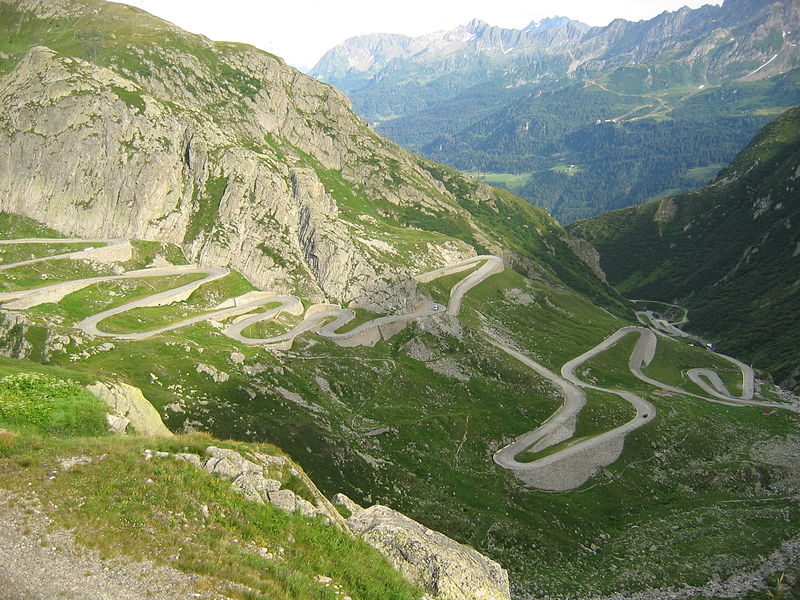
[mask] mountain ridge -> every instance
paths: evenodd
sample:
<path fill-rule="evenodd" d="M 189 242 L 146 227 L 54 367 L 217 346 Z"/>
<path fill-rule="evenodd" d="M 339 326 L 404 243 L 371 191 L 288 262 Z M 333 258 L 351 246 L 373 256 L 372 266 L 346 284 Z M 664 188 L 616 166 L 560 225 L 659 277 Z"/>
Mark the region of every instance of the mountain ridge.
<path fill-rule="evenodd" d="M 515 56 L 526 50 L 542 50 L 551 44 L 565 43 L 579 32 L 587 30 L 588 26 L 576 21 L 560 17 L 542 21 L 547 24 L 543 27 L 529 25 L 523 29 L 510 29 L 491 25 L 478 19 L 452 29 L 440 31 L 413 37 L 396 34 L 370 34 L 354 37 L 328 51 L 309 72 L 313 76 L 329 82 L 346 92 L 358 92 L 360 85 L 367 85 L 372 77 L 377 82 L 383 81 L 394 71 L 403 69 L 403 61 L 412 59 L 424 64 L 428 63 L 436 70 L 437 61 L 446 61 L 450 63 L 445 69 L 453 69 L 470 55 L 482 56 L 489 60 L 511 54 Z M 382 44 L 388 45 L 390 52 L 372 54 L 373 47 L 382 49 Z M 347 60 L 351 53 L 359 58 L 354 61 Z M 354 82 L 349 82 L 349 76 L 353 76 Z"/>
<path fill-rule="evenodd" d="M 794 0 L 746 3 L 727 1 L 720 5 L 664 13 L 636 23 L 618 19 L 604 27 L 588 28 L 573 35 L 548 41 L 545 34 L 567 31 L 569 24 L 545 31 L 530 45 L 507 54 L 455 51 L 441 58 L 396 58 L 379 70 L 380 63 L 350 80 L 344 71 L 336 72 L 335 83 L 349 94 L 356 112 L 375 125 L 376 131 L 431 159 L 477 175 L 485 174 L 486 180 L 506 187 L 552 213 L 562 224 L 678 191 L 686 191 L 709 182 L 712 168 L 726 164 L 768 120 L 795 104 L 800 96 L 795 83 L 800 66 L 800 5 Z M 595 128 L 595 124 L 614 124 L 625 141 L 621 152 L 611 127 Z M 684 129 L 676 148 L 668 147 L 678 128 Z M 312 73 L 324 79 L 328 76 L 324 63 Z M 591 193 L 599 185 L 601 195 Z"/>
<path fill-rule="evenodd" d="M 597 70 L 604 67 L 611 56 L 619 65 L 645 61 L 669 49 L 681 52 L 686 60 L 696 60 L 702 56 L 684 52 L 683 43 L 699 36 L 708 36 L 711 43 L 729 32 L 733 48 L 724 48 L 709 66 L 709 74 L 715 76 L 729 76 L 725 69 L 734 69 L 740 77 L 751 72 L 734 61 L 739 55 L 732 51 L 744 46 L 750 61 L 762 60 L 762 64 L 770 59 L 771 42 L 760 48 L 751 40 L 740 41 L 734 37 L 737 31 L 746 38 L 749 27 L 769 28 L 776 23 L 783 25 L 781 51 L 796 55 L 800 36 L 796 27 L 800 22 L 796 0 L 766 3 L 725 0 L 720 6 L 708 5 L 695 9 L 683 8 L 673 12 L 666 11 L 652 18 L 635 22 L 617 18 L 606 26 L 590 27 L 566 17 L 554 17 L 542 20 L 546 28 L 532 27 L 536 21 L 521 29 L 508 29 L 492 26 L 477 19 L 451 30 L 411 37 L 398 34 L 369 34 L 351 38 L 341 46 L 352 45 L 363 40 L 378 41 L 384 36 L 420 42 L 411 54 L 424 60 L 430 60 L 424 53 L 436 49 L 424 47 L 425 40 L 458 39 L 465 33 L 475 35 L 498 35 L 508 38 L 525 32 L 532 33 L 572 29 L 580 32 L 579 39 L 569 36 L 568 51 L 574 55 L 565 74 L 571 74 L 581 69 Z M 332 76 L 330 62 L 340 45 L 327 52 L 310 71 L 311 75 L 325 80 Z M 537 36 L 524 39 L 530 45 L 525 49 L 552 52 L 550 44 L 534 44 L 544 40 Z M 377 60 L 369 64 L 373 75 L 386 65 Z M 482 44 L 474 44 L 473 52 L 478 53 L 486 47 Z M 445 54 L 461 50 L 463 46 L 457 46 Z M 342 80 L 342 73 L 336 73 L 337 79 Z M 378 74 L 376 79 L 381 80 L 386 76 Z M 764 71 L 759 77 L 768 76 Z M 782 72 L 779 68 L 773 75 Z M 346 85 L 341 88 L 350 91 Z"/>

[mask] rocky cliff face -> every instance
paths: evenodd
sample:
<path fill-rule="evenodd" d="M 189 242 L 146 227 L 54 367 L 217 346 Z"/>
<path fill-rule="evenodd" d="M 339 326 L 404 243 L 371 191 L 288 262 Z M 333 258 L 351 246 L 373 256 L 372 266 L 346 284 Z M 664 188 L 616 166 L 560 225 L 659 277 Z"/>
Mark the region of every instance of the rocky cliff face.
<path fill-rule="evenodd" d="M 374 135 L 352 112 L 343 94 L 286 66 L 280 59 L 247 46 L 215 43 L 183 31 L 130 7 L 90 0 L 43 3 L 32 0 L 1 0 L 0 7 L 9 39 L 0 90 L 0 210 L 31 216 L 66 234 L 85 236 L 118 236 L 178 242 L 193 261 L 234 266 L 258 286 L 303 293 L 309 297 L 385 307 L 395 302 L 393 290 L 417 272 L 437 264 L 442 253 L 470 256 L 475 250 L 442 234 L 408 232 L 403 216 L 408 210 L 430 215 L 443 212 L 466 223 L 470 237 L 491 243 L 453 195 L 413 156 Z M 47 29 L 43 19 L 64 19 L 64 27 L 73 27 L 78 16 L 86 43 L 77 49 Z M 490 202 L 494 192 L 482 187 L 473 199 Z M 17 30 L 26 21 L 25 35 Z"/>

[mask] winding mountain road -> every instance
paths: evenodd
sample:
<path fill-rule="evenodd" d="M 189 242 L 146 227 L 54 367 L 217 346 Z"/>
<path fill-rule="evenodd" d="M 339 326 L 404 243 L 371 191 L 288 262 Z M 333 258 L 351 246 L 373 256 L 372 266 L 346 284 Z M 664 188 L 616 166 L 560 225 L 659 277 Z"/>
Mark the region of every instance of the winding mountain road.
<path fill-rule="evenodd" d="M 708 369 L 691 369 L 688 376 L 714 398 L 704 397 L 661 382 L 647 376 L 642 370 L 655 358 L 658 338 L 653 329 L 628 325 L 616 331 L 594 347 L 562 365 L 560 377 L 545 367 L 507 345 L 487 337 L 487 341 L 534 370 L 557 386 L 565 399 L 561 407 L 541 426 L 520 436 L 494 454 L 493 459 L 497 464 L 511 470 L 527 484 L 544 489 L 563 491 L 580 486 L 600 468 L 612 463 L 621 455 L 626 435 L 652 421 L 657 413 L 655 405 L 629 391 L 602 387 L 582 381 L 576 374 L 577 367 L 613 346 L 628 335 L 638 334 L 639 338 L 629 358 L 628 368 L 635 377 L 657 388 L 683 395 L 735 406 L 752 406 L 774 409 L 781 408 L 799 412 L 795 406 L 753 400 L 754 377 L 752 368 L 728 356 L 716 354 L 739 367 L 743 380 L 743 394 L 739 397 L 731 395 L 716 372 Z M 582 388 L 618 395 L 635 408 L 635 416 L 621 426 L 588 438 L 570 441 L 574 434 L 577 415 L 587 400 Z M 515 456 L 527 449 L 544 450 L 561 442 L 565 443 L 556 451 L 529 462 L 519 462 Z"/>
<path fill-rule="evenodd" d="M 0 245 L 23 245 L 30 244 L 41 245 L 45 244 L 76 243 L 100 244 L 100 247 L 90 247 L 66 253 L 62 253 L 54 256 L 47 256 L 6 264 L 0 264 L 0 271 L 28 265 L 55 259 L 73 259 L 77 260 L 84 259 L 105 262 L 113 261 L 122 262 L 129 260 L 132 255 L 132 247 L 128 239 L 96 239 L 74 238 L 21 238 L 9 240 L 0 240 Z"/>
<path fill-rule="evenodd" d="M 517 471 L 532 471 L 549 465 L 566 455 L 558 452 L 533 462 L 520 462 L 515 459 L 519 453 L 530 448 L 555 433 L 566 430 L 568 439 L 574 432 L 574 421 L 586 403 L 586 395 L 577 385 L 560 376 L 506 344 L 487 336 L 487 342 L 519 361 L 553 383 L 564 397 L 564 401 L 560 408 L 539 427 L 521 435 L 508 445 L 495 452 L 492 459 L 500 466 Z"/>
<path fill-rule="evenodd" d="M 647 318 L 653 327 L 629 326 L 619 329 L 594 347 L 563 365 L 560 374 L 556 374 L 513 347 L 498 335 L 484 332 L 485 341 L 553 383 L 565 400 L 560 408 L 540 426 L 520 436 L 493 454 L 494 462 L 514 473 L 528 485 L 553 490 L 571 489 L 582 484 L 602 466 L 608 465 L 619 457 L 627 434 L 653 421 L 657 409 L 648 401 L 629 391 L 606 388 L 582 381 L 576 373 L 579 366 L 610 348 L 628 335 L 638 334 L 639 338 L 629 358 L 628 369 L 637 379 L 663 390 L 718 403 L 798 410 L 790 405 L 753 401 L 754 377 L 752 368 L 733 358 L 716 354 L 740 368 L 743 383 L 741 396 L 733 396 L 716 372 L 701 368 L 690 369 L 686 375 L 711 397 L 701 396 L 658 381 L 646 375 L 643 370 L 654 359 L 659 337 L 688 336 L 677 326 L 646 312 L 637 313 Z M 79 322 L 76 327 L 90 335 L 125 340 L 140 340 L 201 322 L 236 317 L 222 330 L 223 334 L 243 344 L 288 347 L 302 333 L 313 332 L 344 346 L 370 345 L 389 337 L 413 320 L 443 315 L 458 316 L 465 293 L 492 275 L 504 271 L 503 260 L 497 256 L 481 255 L 416 276 L 417 283 L 426 283 L 448 275 L 475 269 L 451 288 L 448 307 L 427 300 L 406 313 L 375 318 L 346 331 L 339 331 L 357 318 L 354 311 L 330 304 L 317 304 L 305 309 L 300 299 L 294 296 L 264 292 L 253 292 L 226 301 L 208 312 L 148 331 L 128 333 L 104 332 L 98 327 L 104 320 L 137 308 L 164 305 L 185 300 L 200 287 L 228 275 L 227 268 L 192 265 L 157 267 L 48 285 L 31 289 L 0 293 L 0 308 L 25 309 L 47 302 L 58 302 L 68 294 L 99 282 L 119 280 L 199 274 L 201 279 L 100 312 Z M 573 439 L 578 416 L 587 400 L 584 388 L 617 395 L 633 405 L 635 416 L 627 422 L 611 430 L 584 439 Z M 41 239 L 0 240 L 0 244 L 22 244 L 93 243 L 99 246 L 0 266 L 0 271 L 45 261 L 68 258 L 117 263 L 131 259 L 132 251 L 129 240 Z M 304 317 L 297 325 L 285 333 L 265 338 L 250 338 L 243 331 L 255 324 L 285 313 Z M 523 450 L 541 451 L 560 443 L 562 447 L 531 462 L 519 462 L 516 458 Z M 251 313 L 268 305 L 275 305 L 261 312 Z"/>
<path fill-rule="evenodd" d="M 622 328 L 593 348 L 568 362 L 562 367 L 560 376 L 518 352 L 504 345 L 492 342 L 496 346 L 533 369 L 561 389 L 565 399 L 559 410 L 540 427 L 524 434 L 494 454 L 493 458 L 496 463 L 513 471 L 525 482 L 546 489 L 561 491 L 577 487 L 583 483 L 599 468 L 613 463 L 620 455 L 626 435 L 655 419 L 656 410 L 653 405 L 637 395 L 627 391 L 605 388 L 584 382 L 575 375 L 575 370 L 583 363 L 614 345 L 623 337 L 638 328 Z M 573 438 L 578 414 L 586 402 L 586 394 L 581 388 L 590 389 L 618 395 L 634 407 L 636 416 L 622 425 L 597 435 L 569 442 Z M 559 450 L 528 462 L 517 461 L 516 456 L 522 451 L 532 447 L 553 433 L 558 428 L 564 429 L 559 436 L 536 450 L 544 450 L 561 442 L 566 442 Z M 652 360 L 655 349 L 643 335 L 631 356 L 630 363 Z M 570 468 L 554 470 L 554 466 L 566 462 L 570 462 Z"/>
<path fill-rule="evenodd" d="M 457 315 L 464 295 L 473 287 L 504 268 L 501 258 L 489 255 L 481 255 L 416 276 L 418 282 L 427 282 L 479 266 L 475 271 L 452 287 L 449 307 L 425 301 L 409 313 L 379 317 L 344 332 L 338 331 L 356 318 L 355 311 L 330 304 L 316 304 L 304 311 L 301 299 L 292 296 L 262 292 L 233 300 L 231 305 L 145 332 L 117 333 L 102 331 L 98 326 L 106 319 L 139 308 L 165 305 L 185 300 L 200 287 L 230 274 L 227 268 L 190 265 L 148 268 L 116 275 L 91 277 L 24 290 L 0 293 L 0 307 L 11 309 L 26 309 L 47 302 L 58 302 L 69 294 L 94 284 L 107 281 L 195 274 L 206 275 L 200 280 L 129 302 L 88 317 L 77 324 L 77 328 L 90 335 L 124 340 L 141 340 L 201 322 L 243 315 L 269 304 L 279 303 L 277 307 L 237 320 L 223 330 L 223 334 L 241 343 L 252 345 L 290 345 L 297 336 L 310 331 L 344 345 L 373 344 L 383 337 L 397 331 L 390 326 L 402 326 L 413 320 L 442 314 Z M 100 246 L 0 266 L 0 270 L 51 260 L 64 259 L 85 259 L 118 262 L 117 255 L 127 260 L 132 256 L 129 240 L 64 238 L 40 239 L 27 238 L 15 240 L 0 240 L 0 244 L 25 244 L 94 243 Z M 305 316 L 299 324 L 285 333 L 267 338 L 249 338 L 242 333 L 251 325 L 274 318 L 284 312 Z"/>

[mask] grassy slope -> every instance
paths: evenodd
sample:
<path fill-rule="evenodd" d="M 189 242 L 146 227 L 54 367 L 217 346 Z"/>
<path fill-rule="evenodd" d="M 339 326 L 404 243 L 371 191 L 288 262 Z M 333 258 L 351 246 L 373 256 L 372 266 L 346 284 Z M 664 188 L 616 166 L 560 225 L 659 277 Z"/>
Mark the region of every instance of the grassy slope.
<path fill-rule="evenodd" d="M 111 375 L 137 384 L 164 411 L 170 426 L 205 429 L 221 437 L 277 443 L 299 460 L 326 492 L 346 491 L 359 501 L 382 501 L 497 558 L 511 570 L 515 588 L 521 592 L 567 596 L 671 584 L 692 565 L 723 552 L 720 548 L 742 548 L 741 538 L 754 532 L 761 536 L 754 554 L 762 554 L 796 531 L 793 525 L 778 530 L 773 519 L 764 525 L 754 508 L 744 507 L 743 527 L 729 533 L 696 527 L 691 546 L 665 557 L 637 553 L 648 541 L 631 527 L 654 521 L 665 538 L 683 511 L 712 512 L 721 500 L 772 500 L 775 493 L 752 478 L 736 478 L 755 443 L 786 435 L 797 422 L 783 413 L 767 420 L 749 409 L 736 410 L 698 404 L 660 404 L 667 418 L 631 436 L 623 458 L 578 493 L 548 494 L 523 489 L 511 475 L 492 464 L 491 452 L 503 442 L 541 423 L 560 402 L 550 386 L 502 354 L 486 348 L 477 329 L 483 319 L 513 338 L 519 345 L 553 369 L 601 340 L 624 321 L 594 307 L 587 295 L 624 316 L 626 308 L 592 278 L 559 239 L 560 230 L 552 219 L 499 191 L 478 203 L 472 182 L 440 166 L 424 163 L 425 168 L 450 191 L 489 235 L 516 252 L 515 264 L 528 278 L 510 270 L 470 292 L 464 311 L 465 331 L 431 333 L 415 327 L 373 348 L 344 349 L 312 338 L 283 355 L 237 345 L 206 324 L 142 342 L 116 342 L 111 350 L 100 351 L 101 341 L 71 340 L 63 350 L 48 353 L 50 362 L 91 374 Z M 412 208 L 382 206 L 379 199 L 365 198 L 389 215 L 388 222 L 415 224 L 425 236 L 450 236 L 481 245 L 459 211 L 431 215 Z M 617 556 L 636 556 L 641 575 L 624 579 L 605 568 Z M 51 30 L 49 41 L 80 54 L 75 22 L 62 38 Z M 471 378 L 462 381 L 436 371 L 436 360 L 450 359 Z M 506 290 L 524 288 L 539 300 L 530 306 L 507 302 Z M 231 379 L 219 384 L 196 368 L 200 361 L 227 373 Z M 408 356 L 415 339 L 431 349 L 434 361 L 420 361 Z M 595 554 L 587 550 L 602 531 L 620 542 Z M 355 206 L 364 199 L 337 188 L 334 194 L 340 207 Z M 347 186 L 315 165 L 327 187 Z M 757 471 L 780 480 L 780 468 L 760 464 Z M 107 39 L 97 50 L 100 59 L 117 48 Z M 45 356 L 43 335 L 34 342 L 34 355 Z M 693 417 L 710 433 L 706 437 L 694 433 Z M 246 356 L 241 366 L 232 360 L 233 351 Z M 708 578 L 713 569 L 704 567 L 697 578 Z M 301 395 L 303 403 L 297 403 L 284 390 Z M 110 64 L 132 56 L 120 55 L 106 61 Z M 738 563 L 754 559 L 736 554 Z M 720 476 L 708 481 L 709 468 Z"/>
<path fill-rule="evenodd" d="M 73 251 L 78 251 L 93 246 L 93 243 L 82 242 L 84 243 L 64 244 L 37 244 L 6 246 L 0 245 L 0 263 L 5 264 L 28 260 L 37 259 Z"/>
<path fill-rule="evenodd" d="M 105 433 L 105 404 L 81 388 L 76 379 L 84 379 L 83 373 L 52 369 L 16 360 L 0 359 L 0 427 L 7 430 L 0 437 L 0 487 L 25 495 L 34 490 L 53 526 L 70 529 L 80 544 L 100 551 L 105 556 L 127 556 L 138 560 L 147 559 L 205 577 L 199 583 L 224 592 L 228 598 L 313 599 L 330 600 L 339 593 L 314 581 L 320 573 L 332 577 L 341 592 L 358 598 L 416 598 L 420 594 L 409 585 L 371 548 L 342 534 L 332 526 L 248 501 L 223 482 L 184 462 L 167 459 L 143 460 L 143 449 L 204 454 L 206 446 L 215 445 L 245 452 L 280 453 L 274 446 L 218 441 L 205 434 L 184 435 L 171 439 L 111 436 Z M 87 456 L 94 458 L 91 463 L 52 475 L 56 457 Z M 269 551 L 275 558 L 264 557 L 258 549 Z"/>
<path fill-rule="evenodd" d="M 59 238 L 64 236 L 57 232 L 33 220 L 16 215 L 5 213 L 0 213 L 0 239 L 41 238 Z"/>
<path fill-rule="evenodd" d="M 800 162 L 800 107 L 790 110 L 766 127 L 729 167 L 720 172 L 714 185 L 670 200 L 676 207 L 675 217 L 665 222 L 654 219 L 660 205 L 656 202 L 641 207 L 614 211 L 576 224 L 570 230 L 593 243 L 601 253 L 601 262 L 611 281 L 629 297 L 644 297 L 670 301 L 678 298 L 690 308 L 691 328 L 718 341 L 721 349 L 748 360 L 782 380 L 800 363 L 800 355 L 796 342 L 800 328 L 794 309 L 800 300 L 795 282 L 800 276 L 800 261 L 796 258 L 798 240 L 796 171 Z"/>
<path fill-rule="evenodd" d="M 127 333 L 141 331 L 147 331 L 168 325 L 206 312 L 210 312 L 224 299 L 242 295 L 255 289 L 248 281 L 235 271 L 223 278 L 203 286 L 191 294 L 187 300 L 163 306 L 139 308 L 109 318 L 101 322 L 101 330 L 114 333 Z M 274 307 L 274 305 L 267 305 L 266 309 Z M 169 287 L 175 287 L 175 282 Z"/>

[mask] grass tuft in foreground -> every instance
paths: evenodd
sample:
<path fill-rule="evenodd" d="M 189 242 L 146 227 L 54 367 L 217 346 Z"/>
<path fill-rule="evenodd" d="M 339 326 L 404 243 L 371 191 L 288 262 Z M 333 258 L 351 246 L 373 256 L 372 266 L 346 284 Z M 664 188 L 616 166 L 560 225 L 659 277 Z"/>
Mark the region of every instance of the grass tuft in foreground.
<path fill-rule="evenodd" d="M 64 380 L 44 374 L 32 372 L 21 372 L 3 377 L 0 381 L 0 426 L 7 427 L 49 435 L 66 436 L 99 436 L 105 434 L 105 404 L 90 393 L 74 380 Z"/>

